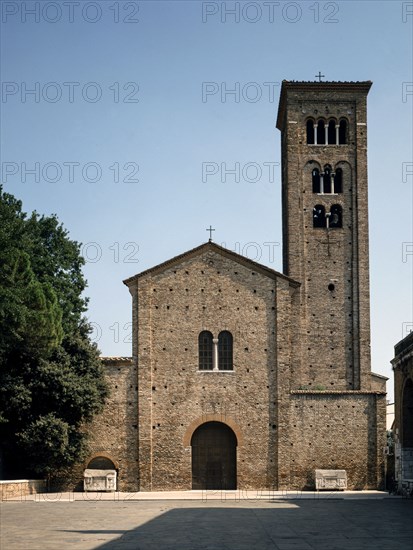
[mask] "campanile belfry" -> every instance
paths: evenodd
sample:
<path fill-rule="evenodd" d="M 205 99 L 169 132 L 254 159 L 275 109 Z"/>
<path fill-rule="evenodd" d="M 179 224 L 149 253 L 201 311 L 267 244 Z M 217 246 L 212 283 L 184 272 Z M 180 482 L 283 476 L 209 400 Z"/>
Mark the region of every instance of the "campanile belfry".
<path fill-rule="evenodd" d="M 295 82 L 283 81 L 277 123 L 282 137 L 283 261 L 285 274 L 301 283 L 300 367 L 297 383 L 312 387 L 319 386 L 340 390 L 370 390 L 370 323 L 369 298 L 368 211 L 367 169 L 367 120 L 366 101 L 372 82 Z"/>

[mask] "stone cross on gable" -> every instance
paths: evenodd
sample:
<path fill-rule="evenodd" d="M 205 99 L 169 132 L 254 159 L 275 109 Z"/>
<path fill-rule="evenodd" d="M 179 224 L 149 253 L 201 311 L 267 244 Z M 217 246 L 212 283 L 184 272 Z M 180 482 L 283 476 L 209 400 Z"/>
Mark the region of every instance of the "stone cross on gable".
<path fill-rule="evenodd" d="M 212 242 L 212 232 L 216 230 L 215 229 L 214 230 L 210 224 L 210 227 L 206 229 L 207 232 L 208 230 L 210 234 L 209 238 L 209 242 Z"/>
<path fill-rule="evenodd" d="M 322 75 L 321 72 L 320 70 L 318 75 L 314 75 L 316 76 L 314 77 L 319 79 L 319 82 L 321 82 L 321 79 L 325 77 L 325 75 Z"/>

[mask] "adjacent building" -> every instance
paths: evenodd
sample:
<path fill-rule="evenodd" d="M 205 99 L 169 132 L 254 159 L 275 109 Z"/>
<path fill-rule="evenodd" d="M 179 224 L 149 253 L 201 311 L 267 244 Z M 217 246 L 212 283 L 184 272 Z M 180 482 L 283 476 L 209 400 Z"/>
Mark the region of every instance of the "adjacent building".
<path fill-rule="evenodd" d="M 394 429 L 395 451 L 395 474 L 397 486 L 400 491 L 403 487 L 409 490 L 413 490 L 413 331 L 395 346 L 395 356 L 392 362 L 394 372 L 395 390 L 395 412 Z"/>

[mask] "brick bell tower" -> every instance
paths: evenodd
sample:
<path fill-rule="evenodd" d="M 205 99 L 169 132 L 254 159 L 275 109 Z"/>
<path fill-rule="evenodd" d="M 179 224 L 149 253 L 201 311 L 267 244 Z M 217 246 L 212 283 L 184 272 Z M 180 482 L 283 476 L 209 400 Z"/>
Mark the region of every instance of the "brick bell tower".
<path fill-rule="evenodd" d="M 370 390 L 370 327 L 368 227 L 367 152 L 367 121 L 366 100 L 372 82 L 308 82 L 282 81 L 277 127 L 281 132 L 282 154 L 283 254 L 284 273 L 301 283 L 299 340 L 292 351 L 293 387 L 320 390 Z"/>

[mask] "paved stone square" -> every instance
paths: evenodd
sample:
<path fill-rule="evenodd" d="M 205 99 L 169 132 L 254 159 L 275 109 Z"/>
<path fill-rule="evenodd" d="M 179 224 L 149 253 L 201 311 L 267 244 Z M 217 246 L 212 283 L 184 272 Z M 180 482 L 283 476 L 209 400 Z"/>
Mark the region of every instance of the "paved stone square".
<path fill-rule="evenodd" d="M 313 550 L 413 550 L 413 500 L 375 496 L 365 498 L 349 495 L 333 494 L 325 498 L 264 498 L 173 500 L 130 500 L 127 496 L 123 498 L 95 500 L 93 495 L 88 496 L 71 493 L 53 499 L 52 495 L 39 495 L 33 500 L 15 500 L 1 503 L 1 550 L 91 549 L 114 550 Z"/>

